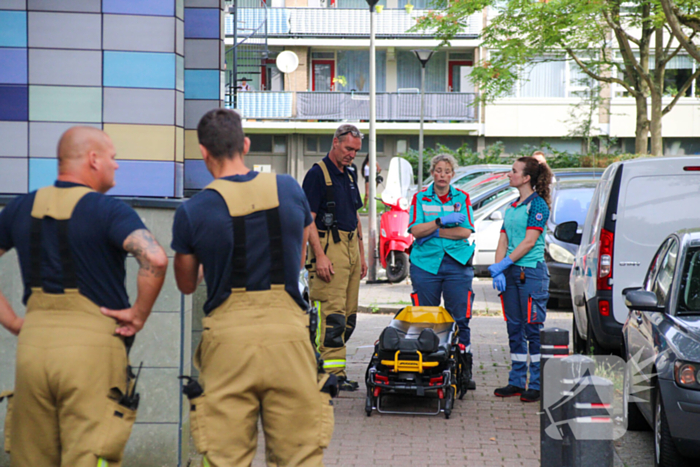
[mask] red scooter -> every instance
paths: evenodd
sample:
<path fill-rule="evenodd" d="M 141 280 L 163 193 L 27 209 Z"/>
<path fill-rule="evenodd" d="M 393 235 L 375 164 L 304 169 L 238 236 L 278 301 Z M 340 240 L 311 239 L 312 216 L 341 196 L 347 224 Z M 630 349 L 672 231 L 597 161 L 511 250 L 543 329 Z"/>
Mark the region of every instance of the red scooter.
<path fill-rule="evenodd" d="M 386 183 L 386 187 L 381 196 L 381 200 L 388 209 L 382 214 L 380 222 L 379 252 L 382 266 L 385 268 L 388 281 L 392 283 L 400 282 L 408 276 L 409 270 L 409 251 L 414 239 L 408 231 L 410 201 L 406 198 L 408 190 L 413 180 L 412 166 L 404 159 L 395 156 L 391 161 Z"/>

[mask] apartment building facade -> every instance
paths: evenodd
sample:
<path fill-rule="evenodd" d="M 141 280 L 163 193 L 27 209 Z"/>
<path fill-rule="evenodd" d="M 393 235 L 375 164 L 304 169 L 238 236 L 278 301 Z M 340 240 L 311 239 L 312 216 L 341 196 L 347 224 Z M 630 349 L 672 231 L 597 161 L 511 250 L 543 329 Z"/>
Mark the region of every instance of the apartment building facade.
<path fill-rule="evenodd" d="M 236 12 L 226 17 L 227 105 L 240 111 L 245 120 L 244 126 L 253 143 L 249 163 L 262 169 L 293 174 L 298 179 L 329 150 L 334 129 L 343 122 L 355 122 L 363 132 L 369 128 L 369 12 L 365 0 L 238 0 Z M 488 10 L 469 16 L 465 29 L 447 46 L 437 50 L 426 67 L 425 147 L 433 147 L 438 143 L 454 149 L 466 143 L 475 151 L 501 140 L 507 154 L 526 146 L 540 146 L 545 142 L 558 150 L 581 151 L 581 138 L 576 135 L 573 110 L 588 90 L 582 74 L 572 62 L 542 60 L 531 65 L 511 96 L 483 106 L 474 103 L 478 91 L 467 77 L 474 63 L 491 52 L 480 47 L 480 32 L 495 12 Z M 411 31 L 417 19 L 429 13 L 430 0 L 380 0 L 376 32 L 377 158 L 384 168 L 391 157 L 418 148 L 420 64 L 411 50 L 436 48 L 440 43 L 430 33 Z M 665 154 L 700 154 L 700 79 L 664 119 Z M 596 132 L 614 137 L 620 150 L 634 152 L 635 100 L 625 96 L 621 87 L 602 88 L 600 106 L 592 120 Z M 195 149 L 185 155 L 186 189 L 197 189 L 209 180 Z M 695 71 L 698 64 L 682 53 L 669 64 L 667 72 L 668 90 Z M 252 32 L 266 39 L 264 57 L 251 60 L 242 53 Z M 274 66 L 277 55 L 287 49 L 295 53 L 300 63 L 295 71 L 286 75 Z M 250 90 L 236 92 L 234 103 L 233 88 L 240 85 L 243 77 Z M 239 51 L 237 68 L 232 50 Z"/>

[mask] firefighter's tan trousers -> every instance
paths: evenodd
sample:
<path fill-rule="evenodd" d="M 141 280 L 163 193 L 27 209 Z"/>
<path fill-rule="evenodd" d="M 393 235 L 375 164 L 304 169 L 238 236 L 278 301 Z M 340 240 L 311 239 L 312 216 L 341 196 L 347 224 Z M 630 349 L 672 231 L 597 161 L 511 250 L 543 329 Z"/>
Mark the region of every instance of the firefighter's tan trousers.
<path fill-rule="evenodd" d="M 74 290 L 67 290 L 65 294 L 46 294 L 35 288 L 28 302 L 26 319 L 19 335 L 13 412 L 10 423 L 11 467 L 120 467 L 123 452 L 135 419 L 135 412 L 118 405 L 115 400 L 126 390 L 127 356 L 123 340 L 114 334 L 116 322 L 100 313 L 98 306 Z"/>
<path fill-rule="evenodd" d="M 190 421 L 192 434 L 198 451 L 205 455 L 203 466 L 208 467 L 250 466 L 255 455 L 257 444 L 257 424 L 260 417 L 266 440 L 267 466 L 322 466 L 323 450 L 329 444 L 333 429 L 333 408 L 329 395 L 320 391 L 316 361 L 308 332 L 308 316 L 281 286 L 273 286 L 273 291 L 233 292 L 229 299 L 204 319 L 202 339 L 195 355 L 195 364 L 200 370 L 200 382 L 204 390 L 203 396 L 190 400 Z"/>
<path fill-rule="evenodd" d="M 334 274 L 330 282 L 325 282 L 317 275 L 314 254 L 310 251 L 309 289 L 312 305 L 316 305 L 319 313 L 319 331 L 317 335 L 317 347 L 324 361 L 324 367 L 326 371 L 342 377 L 346 376 L 346 343 L 355 329 L 361 273 L 358 238 L 356 232 L 339 231 L 341 242 L 334 243 L 330 232 L 325 232 L 325 236 L 320 239 L 323 249 L 328 245 L 326 253 L 333 266 Z"/>

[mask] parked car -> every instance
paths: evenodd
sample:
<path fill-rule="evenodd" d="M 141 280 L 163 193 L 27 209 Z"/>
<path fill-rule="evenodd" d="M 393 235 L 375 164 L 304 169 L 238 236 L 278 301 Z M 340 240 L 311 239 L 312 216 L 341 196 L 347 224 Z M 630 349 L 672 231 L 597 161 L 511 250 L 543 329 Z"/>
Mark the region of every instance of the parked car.
<path fill-rule="evenodd" d="M 487 275 L 489 266 L 495 263 L 495 254 L 498 244 L 501 230 L 506 209 L 520 196 L 517 190 L 507 192 L 504 196 L 494 200 L 475 211 L 473 220 L 475 231 L 470 237 L 475 244 L 473 264 L 476 275 Z"/>
<path fill-rule="evenodd" d="M 622 340 L 622 327 L 628 315 L 622 291 L 642 282 L 644 275 L 643 264 L 648 264 L 661 241 L 672 232 L 698 225 L 696 211 L 700 201 L 700 156 L 685 156 L 629 160 L 614 163 L 605 170 L 595 190 L 581 233 L 577 221 L 565 222 L 558 225 L 555 231 L 555 238 L 567 242 L 581 243 L 575 256 L 569 282 L 573 304 L 573 345 L 575 353 L 591 350 L 595 353 L 619 352 Z"/>
<path fill-rule="evenodd" d="M 467 166 L 458 167 L 452 180 L 451 183 L 456 185 L 458 188 L 472 180 L 485 174 L 489 174 L 499 172 L 507 172 L 511 169 L 511 165 L 499 164 L 479 164 Z M 409 201 L 412 200 L 413 195 L 417 192 L 417 185 L 413 185 L 409 191 L 408 196 Z M 432 185 L 433 181 L 432 176 L 429 176 L 423 183 L 424 188 Z"/>
<path fill-rule="evenodd" d="M 634 289 L 626 288 L 625 302 L 629 312 L 622 330 L 623 338 L 622 355 L 628 362 L 623 395 L 629 429 L 636 430 L 653 427 L 655 444 L 655 465 L 673 467 L 691 465 L 686 458 L 700 458 L 700 336 L 700 228 L 678 231 L 667 237 L 653 256 L 645 275 Z"/>
<path fill-rule="evenodd" d="M 569 279 L 574 258 L 579 245 L 575 243 L 564 242 L 555 238 L 553 233 L 557 225 L 566 222 L 575 221 L 582 228 L 596 185 L 602 174 L 602 171 L 585 178 L 558 177 L 552 187 L 552 208 L 545 232 L 545 259 L 550 275 L 549 291 L 550 295 L 550 306 L 571 305 L 571 294 L 569 286 Z"/>
<path fill-rule="evenodd" d="M 474 265 L 476 274 L 482 274 L 495 261 L 495 253 L 498 243 L 505 210 L 520 197 L 517 189 L 510 187 L 506 174 L 497 174 L 498 177 L 465 190 L 469 193 L 474 212 L 475 234 L 472 238 L 476 243 Z M 554 169 L 555 185 L 565 183 L 584 183 L 601 176 L 602 171 L 595 169 Z"/>

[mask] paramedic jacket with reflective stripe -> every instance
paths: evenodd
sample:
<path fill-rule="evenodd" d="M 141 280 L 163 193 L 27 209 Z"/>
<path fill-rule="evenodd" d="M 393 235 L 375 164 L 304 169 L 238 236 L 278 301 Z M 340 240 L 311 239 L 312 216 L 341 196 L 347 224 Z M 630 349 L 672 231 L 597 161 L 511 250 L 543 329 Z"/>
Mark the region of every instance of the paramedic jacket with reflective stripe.
<path fill-rule="evenodd" d="M 414 225 L 429 222 L 433 222 L 439 217 L 455 212 L 460 212 L 466 215 L 465 221 L 457 226 L 475 231 L 473 224 L 473 210 L 467 193 L 450 185 L 448 199 L 444 205 L 431 186 L 430 186 L 415 194 L 411 204 L 409 220 L 409 231 Z M 455 240 L 435 237 L 430 239 L 421 245 L 414 243 L 410 256 L 411 263 L 432 274 L 437 274 L 445 254 L 446 253 L 464 266 L 472 256 L 475 246 L 467 239 Z"/>

